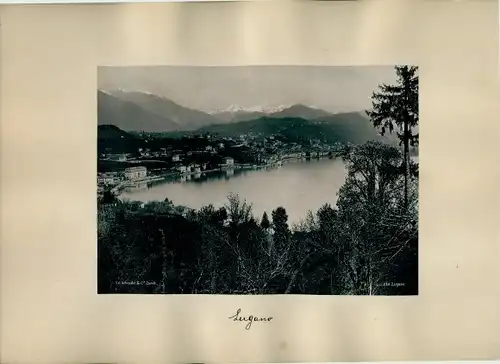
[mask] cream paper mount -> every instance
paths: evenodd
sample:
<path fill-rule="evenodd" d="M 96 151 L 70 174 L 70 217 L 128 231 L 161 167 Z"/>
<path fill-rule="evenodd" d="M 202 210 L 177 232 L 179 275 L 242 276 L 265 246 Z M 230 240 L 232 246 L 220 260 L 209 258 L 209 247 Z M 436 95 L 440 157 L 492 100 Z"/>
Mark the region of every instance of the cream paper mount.
<path fill-rule="evenodd" d="M 72 5 L 8 5 L 0 7 L 1 65 L 1 306 L 1 362 L 257 362 L 494 359 L 500 356 L 498 268 L 498 134 L 498 4 L 494 1 L 380 1 L 344 2 L 260 2 Z M 218 294 L 98 294 L 96 194 L 98 99 L 102 70 L 138 66 L 196 66 L 224 68 L 242 66 L 310 66 L 312 71 L 318 66 L 377 66 L 388 69 L 395 65 L 417 65 L 419 70 L 419 143 L 418 296 L 389 296 L 292 294 L 232 295 Z M 240 309 L 242 314 L 266 318 L 246 330 L 246 323 L 228 319 Z M 343 94 L 332 83 L 331 94 L 338 93 L 339 102 L 350 93 L 348 82 Z M 203 88 L 209 83 L 201 77 L 197 92 L 211 96 Z M 282 189 L 273 186 L 273 198 L 278 198 Z"/>

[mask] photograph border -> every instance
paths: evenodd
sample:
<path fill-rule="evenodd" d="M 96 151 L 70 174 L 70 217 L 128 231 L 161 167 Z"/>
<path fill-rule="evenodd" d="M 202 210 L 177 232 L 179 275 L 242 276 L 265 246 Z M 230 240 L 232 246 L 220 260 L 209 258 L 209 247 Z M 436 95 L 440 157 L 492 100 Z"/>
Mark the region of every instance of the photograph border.
<path fill-rule="evenodd" d="M 492 359 L 500 357 L 500 325 L 498 277 L 498 213 L 495 202 L 500 172 L 497 155 L 498 115 L 498 1 L 395 2 L 382 0 L 371 2 L 252 2 L 182 4 L 25 5 L 1 6 L 1 172 L 2 177 L 1 232 L 1 360 L 7 362 L 261 362 Z M 104 296 L 96 294 L 96 144 L 96 70 L 98 65 L 178 64 L 233 65 L 258 64 L 388 64 L 415 63 L 421 67 L 421 137 L 420 240 L 421 290 L 416 297 L 205 296 Z M 228 319 L 240 308 L 247 315 L 274 318 L 269 322 L 259 322 L 246 331 L 245 324 Z"/>

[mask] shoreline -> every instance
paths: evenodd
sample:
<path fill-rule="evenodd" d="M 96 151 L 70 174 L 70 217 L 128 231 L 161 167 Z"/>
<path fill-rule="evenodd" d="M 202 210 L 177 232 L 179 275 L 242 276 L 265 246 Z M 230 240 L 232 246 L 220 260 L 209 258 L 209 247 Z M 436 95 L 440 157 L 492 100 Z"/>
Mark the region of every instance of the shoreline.
<path fill-rule="evenodd" d="M 302 156 L 298 157 L 295 156 L 291 157 L 285 157 L 271 163 L 263 164 L 236 164 L 230 167 L 228 166 L 196 172 L 170 172 L 160 175 L 151 176 L 138 180 L 124 181 L 110 189 L 117 197 L 119 197 L 123 189 L 134 186 L 141 183 L 146 183 L 169 180 L 170 179 L 176 179 L 198 174 L 202 175 L 215 172 L 221 172 L 233 170 L 238 170 L 251 169 L 257 170 L 272 167 L 280 167 L 285 164 L 302 161 L 307 161 L 325 159 L 336 159 L 340 156 L 335 155 L 331 156 L 326 155 L 307 157 Z"/>

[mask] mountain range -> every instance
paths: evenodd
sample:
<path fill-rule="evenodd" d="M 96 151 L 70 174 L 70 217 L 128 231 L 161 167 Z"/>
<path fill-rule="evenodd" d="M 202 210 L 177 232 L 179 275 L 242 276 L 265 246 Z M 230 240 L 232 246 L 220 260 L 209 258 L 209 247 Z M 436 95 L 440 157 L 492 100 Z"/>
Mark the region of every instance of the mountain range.
<path fill-rule="evenodd" d="M 256 106 L 252 107 L 245 107 L 238 105 L 231 105 L 226 108 L 221 110 L 217 110 L 209 112 L 209 113 L 217 118 L 222 122 L 232 123 L 233 122 L 247 121 L 250 120 L 280 112 L 290 107 L 290 105 L 282 105 L 271 107 Z"/>
<path fill-rule="evenodd" d="M 209 132 L 227 136 L 237 136 L 244 133 L 252 132 L 267 135 L 280 134 L 292 139 L 303 138 L 321 139 L 331 141 L 348 141 L 356 143 L 375 139 L 389 141 L 391 137 L 380 137 L 372 125 L 364 112 L 333 113 L 313 107 L 301 104 L 287 106 L 283 105 L 267 108 L 258 107 L 247 108 L 236 105 L 232 105 L 227 109 L 208 112 L 192 109 L 178 104 L 170 99 L 145 92 L 116 90 L 112 91 L 99 91 L 98 92 L 98 125 L 113 125 L 123 131 L 166 132 Z"/>
<path fill-rule="evenodd" d="M 200 127 L 220 122 L 220 120 L 209 114 L 182 106 L 166 98 L 141 92 L 128 92 L 120 91 L 108 92 L 98 91 L 98 125 L 110 124 L 118 126 L 121 129 L 128 131 L 139 131 L 158 132 L 184 130 L 193 130 Z"/>
<path fill-rule="evenodd" d="M 280 111 L 291 106 L 289 105 L 267 106 L 262 105 L 247 107 L 235 104 L 233 104 L 223 109 L 219 109 L 212 111 L 208 112 L 215 115 L 223 113 L 227 113 L 245 112 L 249 113 L 254 112 L 258 112 L 262 113 L 269 114 Z"/>
<path fill-rule="evenodd" d="M 215 124 L 233 123 L 252 120 L 262 117 L 272 117 L 276 118 L 291 117 L 297 117 L 310 120 L 335 115 L 324 110 L 302 104 L 286 105 L 281 105 L 273 107 L 258 107 L 248 108 L 236 105 L 232 105 L 226 109 L 206 112 L 189 108 L 178 104 L 167 98 L 140 91 L 125 91 L 121 90 L 107 91 L 99 90 L 98 95 L 98 125 L 115 125 L 124 130 L 129 131 L 163 132 L 187 130 L 193 130 Z"/>

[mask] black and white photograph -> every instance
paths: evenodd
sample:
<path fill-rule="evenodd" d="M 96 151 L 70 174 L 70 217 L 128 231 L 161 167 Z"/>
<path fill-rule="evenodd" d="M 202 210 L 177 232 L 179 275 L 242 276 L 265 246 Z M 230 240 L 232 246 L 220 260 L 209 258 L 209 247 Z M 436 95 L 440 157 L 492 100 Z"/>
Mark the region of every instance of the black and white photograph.
<path fill-rule="evenodd" d="M 97 289 L 100 294 L 206 294 L 380 295 L 393 296 L 418 295 L 419 162 L 419 68 L 414 65 L 330 66 L 155 66 L 98 66 L 97 93 Z"/>

